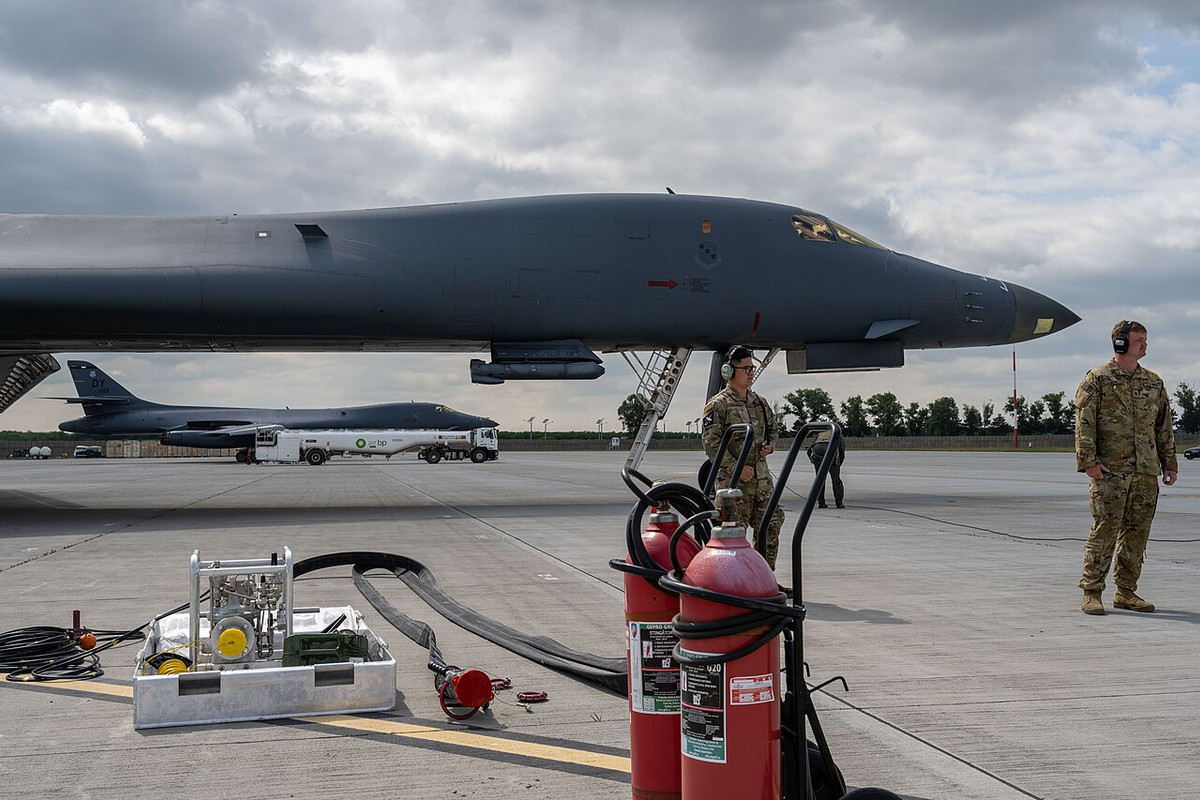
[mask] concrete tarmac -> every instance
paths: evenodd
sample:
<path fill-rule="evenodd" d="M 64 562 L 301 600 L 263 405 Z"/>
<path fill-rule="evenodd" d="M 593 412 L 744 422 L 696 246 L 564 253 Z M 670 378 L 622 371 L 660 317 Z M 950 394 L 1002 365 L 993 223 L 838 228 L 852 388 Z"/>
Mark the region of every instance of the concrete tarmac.
<path fill-rule="evenodd" d="M 852 451 L 843 469 L 847 509 L 817 510 L 803 540 L 804 644 L 814 683 L 844 675 L 815 698 L 834 756 L 851 787 L 881 786 L 913 800 L 1039 798 L 1195 798 L 1200 784 L 1200 467 L 1182 461 L 1179 484 L 1163 489 L 1139 593 L 1159 606 L 1153 615 L 1111 610 L 1101 618 L 1081 614 L 1078 581 L 1089 520 L 1086 481 L 1069 454 Z M 130 629 L 188 600 L 188 558 L 257 558 L 290 547 L 298 559 L 346 549 L 401 553 L 425 563 L 456 600 L 514 628 L 551 637 L 579 650 L 616 658 L 624 655 L 622 576 L 606 564 L 624 553 L 624 524 L 635 499 L 618 477 L 625 453 L 503 453 L 498 462 L 425 464 L 413 458 L 335 460 L 323 466 L 242 465 L 218 459 L 0 461 L 0 630 L 70 623 L 73 609 L 96 629 Z M 103 677 L 71 683 L 0 683 L 0 797 L 176 797 L 629 798 L 627 700 L 528 661 L 446 621 L 386 572 L 370 580 L 398 609 L 433 626 L 446 660 L 513 681 L 487 712 L 465 722 L 449 722 L 439 708 L 425 651 L 394 630 L 356 591 L 347 567 L 312 573 L 295 582 L 298 605 L 355 605 L 398 660 L 396 708 L 392 712 L 134 731 L 132 723 L 133 645 L 102 653 Z M 784 495 L 787 521 L 778 574 L 791 584 L 790 535 L 813 472 L 802 457 Z M 699 454 L 650 451 L 640 470 L 653 479 L 693 481 Z M 549 701 L 521 708 L 515 692 L 547 691 Z"/>

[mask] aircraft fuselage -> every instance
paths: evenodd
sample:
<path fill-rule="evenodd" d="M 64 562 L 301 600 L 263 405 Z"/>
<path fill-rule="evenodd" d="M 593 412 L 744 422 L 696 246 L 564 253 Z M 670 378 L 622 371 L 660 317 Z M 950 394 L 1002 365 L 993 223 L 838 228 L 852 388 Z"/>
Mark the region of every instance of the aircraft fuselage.
<path fill-rule="evenodd" d="M 708 350 L 735 342 L 797 350 L 818 342 L 895 341 L 905 349 L 990 345 L 1021 341 L 1059 330 L 1079 319 L 1059 303 L 1028 289 L 859 243 L 806 239 L 796 232 L 797 207 L 746 200 L 676 195 L 569 195 L 376 210 L 273 215 L 170 218 L 0 215 L 0 353 L 196 350 L 210 351 L 311 350 L 480 351 L 495 343 L 578 340 L 597 350 L 688 346 Z"/>

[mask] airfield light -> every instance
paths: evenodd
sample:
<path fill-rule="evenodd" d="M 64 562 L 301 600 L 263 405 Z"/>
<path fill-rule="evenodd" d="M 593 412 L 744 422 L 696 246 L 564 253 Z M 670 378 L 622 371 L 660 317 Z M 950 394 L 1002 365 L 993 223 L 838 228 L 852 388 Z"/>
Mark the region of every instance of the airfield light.
<path fill-rule="evenodd" d="M 598 439 L 602 439 L 602 433 L 603 427 L 605 420 L 602 418 L 596 421 L 598 428 Z"/>
<path fill-rule="evenodd" d="M 554 420 L 547 418 L 543 419 L 544 433 L 544 438 L 548 438 L 548 424 Z"/>
<path fill-rule="evenodd" d="M 526 420 L 530 427 L 530 435 L 529 437 L 531 441 L 533 437 L 533 423 L 535 418 L 531 416 L 531 417 Z"/>

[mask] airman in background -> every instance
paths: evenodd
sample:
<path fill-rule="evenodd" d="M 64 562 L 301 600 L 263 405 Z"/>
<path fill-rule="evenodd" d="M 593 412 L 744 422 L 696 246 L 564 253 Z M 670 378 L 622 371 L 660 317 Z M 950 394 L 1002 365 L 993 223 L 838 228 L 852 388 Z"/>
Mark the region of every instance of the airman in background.
<path fill-rule="evenodd" d="M 1147 330 L 1141 323 L 1124 319 L 1111 330 L 1115 358 L 1087 373 L 1075 396 L 1077 470 L 1090 476 L 1090 500 L 1094 522 L 1085 548 L 1083 574 L 1078 586 L 1084 591 L 1082 608 L 1085 614 L 1103 615 L 1105 611 L 1101 597 L 1107 573 L 1115 558 L 1113 577 L 1116 588 L 1113 607 L 1142 612 L 1154 612 L 1154 605 L 1135 594 L 1159 494 L 1158 475 L 1168 487 L 1176 482 L 1178 469 L 1173 432 L 1172 414 L 1164 383 L 1158 375 L 1138 365 L 1147 352 Z"/>
<path fill-rule="evenodd" d="M 844 509 L 844 485 L 840 475 L 840 467 L 845 459 L 845 449 L 844 438 L 839 438 L 837 451 L 832 459 L 828 475 L 832 482 L 833 492 L 836 508 Z M 825 430 L 817 434 L 812 444 L 807 447 L 806 454 L 817 472 L 828 448 L 832 435 L 831 431 Z M 818 499 L 818 508 L 827 508 L 825 485 L 826 481 L 822 481 Z"/>

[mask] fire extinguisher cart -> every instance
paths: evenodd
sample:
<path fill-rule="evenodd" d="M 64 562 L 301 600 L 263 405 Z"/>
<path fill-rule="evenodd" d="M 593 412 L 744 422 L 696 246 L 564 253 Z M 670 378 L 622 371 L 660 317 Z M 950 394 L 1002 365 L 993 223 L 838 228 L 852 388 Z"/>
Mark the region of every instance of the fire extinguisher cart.
<path fill-rule="evenodd" d="M 792 545 L 792 567 L 795 601 L 790 604 L 781 592 L 772 597 L 763 587 L 746 597 L 685 582 L 686 573 L 678 559 L 675 545 L 690 528 L 719 516 L 715 509 L 701 510 L 681 524 L 672 536 L 671 554 L 673 570 L 658 580 L 665 590 L 681 595 L 682 602 L 694 598 L 706 604 L 720 604 L 746 612 L 708 623 L 689 623 L 682 610 L 675 630 L 681 639 L 723 637 L 739 643 L 754 636 L 758 638 L 727 654 L 696 657 L 681 644 L 676 649 L 676 657 L 682 664 L 703 667 L 743 660 L 762 647 L 778 671 L 778 650 L 774 643 L 780 631 L 784 636 L 784 661 L 786 681 L 781 704 L 773 721 L 769 712 L 763 719 L 778 730 L 781 764 L 779 793 L 767 786 L 764 797 L 780 797 L 784 800 L 821 800 L 843 798 L 856 800 L 900 798 L 886 789 L 861 788 L 847 794 L 844 779 L 832 757 L 810 695 L 832 682 L 846 683 L 840 675 L 810 689 L 804 677 L 803 623 L 806 611 L 802 601 L 802 539 L 821 486 L 837 451 L 842 430 L 835 423 L 808 423 L 798 431 L 762 518 L 770 520 L 805 439 L 818 430 L 830 430 L 831 438 L 795 528 Z M 741 432 L 745 437 L 734 474 L 739 475 L 752 446 L 753 430 L 747 425 L 730 427 L 720 445 L 715 463 L 720 463 L 732 435 Z M 731 529 L 725 538 L 734 542 L 732 549 L 719 555 L 741 557 L 753 571 L 762 569 L 741 555 L 747 547 L 736 543 L 736 523 L 727 522 L 721 527 Z M 706 482 L 704 495 L 711 496 L 717 470 L 712 468 Z M 718 492 L 730 500 L 741 495 L 735 489 Z M 682 800 L 691 800 L 686 779 Z M 759 537 L 758 548 L 765 548 L 765 536 Z M 815 742 L 809 742 L 805 733 L 810 728 Z M 770 570 L 759 552 L 760 567 Z M 744 692 L 754 689 L 747 684 L 738 690 Z M 692 561 L 703 564 L 703 553 Z M 763 686 L 770 682 L 764 674 Z"/>

